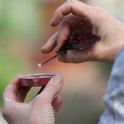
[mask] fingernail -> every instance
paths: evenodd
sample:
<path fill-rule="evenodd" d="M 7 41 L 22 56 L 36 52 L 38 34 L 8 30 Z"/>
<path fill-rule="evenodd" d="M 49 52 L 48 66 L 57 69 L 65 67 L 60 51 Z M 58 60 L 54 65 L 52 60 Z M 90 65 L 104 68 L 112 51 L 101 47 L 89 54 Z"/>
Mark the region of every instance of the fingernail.
<path fill-rule="evenodd" d="M 61 84 L 60 83 L 62 80 L 60 75 L 57 75 L 55 76 L 49 81 L 54 82 L 57 84 Z"/>
<path fill-rule="evenodd" d="M 56 76 L 52 76 L 54 77 L 50 79 L 52 80 L 50 80 L 51 82 L 56 80 Z"/>

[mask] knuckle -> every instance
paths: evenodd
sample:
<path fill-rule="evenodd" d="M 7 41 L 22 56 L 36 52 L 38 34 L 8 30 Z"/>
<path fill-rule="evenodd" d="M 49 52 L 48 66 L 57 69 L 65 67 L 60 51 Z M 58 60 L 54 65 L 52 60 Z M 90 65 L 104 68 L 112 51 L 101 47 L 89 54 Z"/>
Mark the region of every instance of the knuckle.
<path fill-rule="evenodd" d="M 104 9 L 99 6 L 90 6 L 90 11 L 91 9 L 90 13 L 92 16 L 101 18 L 106 17 L 107 13 Z"/>
<path fill-rule="evenodd" d="M 95 8 L 96 10 L 101 12 L 102 11 L 104 10 L 100 7 L 99 6 L 95 6 Z"/>
<path fill-rule="evenodd" d="M 59 15 L 61 11 L 61 7 L 57 8 L 55 11 L 55 15 Z"/>
<path fill-rule="evenodd" d="M 71 6 L 73 2 L 73 0 L 68 0 L 67 3 L 67 5 Z"/>
<path fill-rule="evenodd" d="M 70 9 L 73 10 L 74 7 L 75 9 L 76 4 L 74 0 L 72 0 L 68 1 L 68 4 L 67 4 Z"/>
<path fill-rule="evenodd" d="M 67 1 L 69 5 L 71 5 L 76 1 L 74 0 L 69 0 Z"/>
<path fill-rule="evenodd" d="M 51 81 L 46 87 L 44 91 L 45 92 L 43 92 L 35 97 L 35 102 L 40 100 L 40 102 L 41 100 L 43 104 L 46 104 L 51 103 L 52 97 L 54 93 L 55 95 L 58 91 L 59 93 L 59 91 L 63 85 L 62 77 L 58 74 L 56 74 L 55 79 L 54 77 Z"/>
<path fill-rule="evenodd" d="M 88 5 L 84 5 L 83 9 L 82 9 L 86 16 L 90 16 L 91 14 L 91 7 Z"/>
<path fill-rule="evenodd" d="M 60 41 L 65 41 L 68 37 L 68 35 L 67 34 L 63 32 L 62 34 L 60 33 L 57 39 L 58 43 Z"/>
<path fill-rule="evenodd" d="M 107 14 L 107 13 L 102 7 L 96 6 L 95 5 L 95 10 L 98 14 L 102 16 Z"/>

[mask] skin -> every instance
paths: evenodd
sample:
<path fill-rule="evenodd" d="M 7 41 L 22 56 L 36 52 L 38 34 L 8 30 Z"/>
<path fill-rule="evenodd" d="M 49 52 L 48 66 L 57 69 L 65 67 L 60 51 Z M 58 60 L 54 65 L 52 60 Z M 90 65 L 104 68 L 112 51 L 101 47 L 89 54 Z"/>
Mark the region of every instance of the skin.
<path fill-rule="evenodd" d="M 96 6 L 88 5 L 84 3 L 77 0 L 67 0 L 64 4 L 57 8 L 52 18 L 51 22 L 51 26 L 56 27 L 57 27 L 57 31 L 50 38 L 40 50 L 44 53 L 48 53 L 52 51 L 53 49 L 57 50 L 65 43 L 68 38 L 69 34 L 70 36 L 70 31 L 72 31 L 81 23 L 85 23 L 85 25 L 79 27 L 86 29 L 87 31 L 87 25 L 91 25 L 89 26 L 93 28 L 91 32 L 101 37 L 101 40 L 95 44 L 89 49 L 84 51 L 76 50 L 69 50 L 66 55 L 59 55 L 58 58 L 61 61 L 67 63 L 80 63 L 86 61 L 91 61 L 91 60 L 108 62 L 112 62 L 114 61 L 116 56 L 124 44 L 124 25 L 114 18 L 102 8 Z"/>
<path fill-rule="evenodd" d="M 48 83 L 44 90 L 38 95 L 29 103 L 24 103 L 24 100 L 26 96 L 31 87 L 25 87 L 20 85 L 19 76 L 23 77 L 23 75 L 18 75 L 13 79 L 6 89 L 4 93 L 4 106 L 3 115 L 8 124 L 55 124 L 55 120 L 54 113 L 59 111 L 59 110 L 61 106 L 62 100 L 60 96 L 57 96 L 57 95 L 62 87 L 63 86 L 63 82 L 61 77 L 58 75 L 54 76 Z"/>
<path fill-rule="evenodd" d="M 92 32 L 97 35 L 101 37 L 101 41 L 99 42 L 98 42 L 89 49 L 85 51 L 80 51 L 72 50 L 68 51 L 66 55 L 64 55 L 58 56 L 58 59 L 63 62 L 70 63 L 80 63 L 85 61 L 96 60 L 101 61 L 110 62 L 114 61 L 115 58 L 118 53 L 123 46 L 124 44 L 124 25 L 107 13 L 106 11 L 99 7 L 95 6 L 88 5 L 84 3 L 77 0 L 68 0 L 56 10 L 51 21 L 51 25 L 55 27 L 57 27 L 57 31 L 51 37 L 41 49 L 43 53 L 48 53 L 55 49 L 56 51 L 64 44 L 68 37 L 70 33 L 70 31 L 75 29 L 82 22 L 86 24 L 81 27 L 87 30 L 88 25 L 92 28 Z M 55 121 L 54 112 L 59 110 L 59 109 L 61 105 L 61 97 L 55 95 L 60 91 L 60 90 L 63 84 L 60 76 L 57 76 L 50 81 L 42 93 L 37 96 L 29 103 L 24 103 L 24 100 L 30 88 L 30 87 L 25 88 L 19 85 L 19 76 L 17 76 L 10 84 L 6 89 L 4 95 L 4 108 L 3 115 L 9 124 L 55 124 Z"/>

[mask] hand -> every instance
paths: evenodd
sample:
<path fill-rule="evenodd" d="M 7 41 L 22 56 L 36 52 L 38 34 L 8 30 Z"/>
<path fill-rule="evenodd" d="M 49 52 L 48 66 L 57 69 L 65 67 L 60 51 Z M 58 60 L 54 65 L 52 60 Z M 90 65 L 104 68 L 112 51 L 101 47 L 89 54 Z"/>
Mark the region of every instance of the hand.
<path fill-rule="evenodd" d="M 43 53 L 47 53 L 51 52 L 55 47 L 57 51 L 61 47 L 67 39 L 70 34 L 70 31 L 74 30 L 76 26 L 80 26 L 80 27 L 86 30 L 91 30 L 91 32 L 101 37 L 101 40 L 93 45 L 90 49 L 84 51 L 74 50 L 69 50 L 66 55 L 63 55 L 59 56 L 59 60 L 65 62 L 79 63 L 85 61 L 91 60 L 106 61 L 113 61 L 120 50 L 123 47 L 124 43 L 124 25 L 107 13 L 106 11 L 99 7 L 95 6 L 88 5 L 84 3 L 77 0 L 69 0 L 66 2 L 56 10 L 51 21 L 51 25 L 54 26 L 58 26 L 58 28 L 56 32 L 47 42 L 41 49 Z M 81 26 L 81 24 L 81 23 L 85 24 Z"/>
<path fill-rule="evenodd" d="M 31 87 L 25 87 L 20 85 L 19 76 L 17 76 L 9 85 L 6 89 L 4 95 L 4 106 L 3 115 L 6 120 L 9 124 L 55 124 L 54 112 L 58 112 L 60 108 L 62 100 L 60 96 L 57 96 L 63 84 L 63 82 L 60 76 L 54 76 L 48 83 L 44 90 L 38 95 L 29 103 L 23 103 L 24 100 L 27 94 Z"/>

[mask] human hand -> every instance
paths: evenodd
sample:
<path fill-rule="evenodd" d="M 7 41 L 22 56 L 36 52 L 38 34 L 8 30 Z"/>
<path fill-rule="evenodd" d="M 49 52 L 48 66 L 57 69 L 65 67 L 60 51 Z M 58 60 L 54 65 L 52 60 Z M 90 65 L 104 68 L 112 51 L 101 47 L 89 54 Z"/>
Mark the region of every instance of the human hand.
<path fill-rule="evenodd" d="M 63 83 L 63 82 L 60 76 L 54 76 L 48 83 L 42 92 L 38 95 L 29 103 L 24 103 L 24 100 L 27 94 L 31 87 L 25 87 L 20 85 L 20 77 L 23 77 L 23 75 L 18 75 L 20 76 L 16 76 L 14 80 L 11 81 L 11 82 L 6 89 L 4 93 L 4 106 L 3 115 L 6 120 L 9 124 L 55 124 L 55 121 L 54 112 L 58 112 L 61 106 L 61 104 L 62 100 L 60 96 L 57 96 L 57 95 L 62 87 Z"/>
<path fill-rule="evenodd" d="M 85 61 L 93 60 L 104 61 L 110 62 L 114 60 L 116 56 L 124 44 L 124 25 L 107 13 L 106 11 L 99 7 L 95 6 L 88 5 L 84 3 L 77 0 L 67 0 L 67 2 L 66 2 L 56 10 L 51 21 L 51 25 L 54 26 L 58 26 L 58 28 L 56 32 L 47 42 L 41 49 L 43 53 L 47 53 L 51 52 L 55 47 L 57 51 L 67 40 L 69 35 L 71 31 L 75 30 L 77 26 L 84 29 L 84 30 L 88 30 L 97 35 L 101 37 L 101 40 L 93 45 L 90 49 L 84 50 L 83 51 L 77 50 L 70 50 L 64 55 L 59 55 L 59 60 L 64 62 L 75 63 L 79 63 Z"/>

